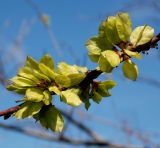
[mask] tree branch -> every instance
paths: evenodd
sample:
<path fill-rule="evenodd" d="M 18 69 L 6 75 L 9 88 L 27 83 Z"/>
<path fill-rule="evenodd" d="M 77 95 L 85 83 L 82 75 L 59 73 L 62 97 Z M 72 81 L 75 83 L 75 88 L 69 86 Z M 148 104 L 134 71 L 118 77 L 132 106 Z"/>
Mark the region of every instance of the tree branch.
<path fill-rule="evenodd" d="M 11 130 L 25 135 L 34 137 L 35 138 L 44 140 L 52 142 L 59 142 L 73 145 L 77 145 L 92 146 L 104 147 L 115 148 L 145 148 L 141 146 L 124 145 L 118 144 L 113 144 L 110 142 L 106 141 L 102 141 L 92 140 L 94 141 L 86 140 L 77 140 L 69 138 L 65 136 L 55 137 L 50 135 L 46 133 L 35 130 L 31 130 L 27 129 L 12 125 L 8 125 L 1 123 L 0 124 L 0 128 L 2 128 L 7 130 Z"/>

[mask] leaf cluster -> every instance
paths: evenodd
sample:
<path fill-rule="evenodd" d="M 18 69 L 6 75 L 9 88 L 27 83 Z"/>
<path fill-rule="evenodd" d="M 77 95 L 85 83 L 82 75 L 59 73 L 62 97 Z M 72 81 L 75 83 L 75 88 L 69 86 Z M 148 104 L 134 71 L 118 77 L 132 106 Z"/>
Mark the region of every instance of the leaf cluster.
<path fill-rule="evenodd" d="M 139 59 L 141 59 L 141 54 L 136 51 L 132 50 L 139 46 L 145 44 L 151 40 L 154 34 L 154 29 L 148 25 L 140 26 L 136 27 L 132 32 L 132 23 L 130 18 L 128 14 L 126 13 L 121 13 L 123 12 L 119 13 L 115 16 L 111 16 L 107 17 L 107 19 L 100 24 L 99 28 L 99 32 L 98 36 L 95 36 L 91 38 L 87 41 L 86 46 L 88 49 L 88 55 L 90 59 L 94 62 L 98 63 L 99 65 L 100 70 L 107 73 L 111 73 L 113 69 L 119 65 L 120 63 L 124 61 L 123 65 L 122 66 L 122 70 L 125 77 L 132 80 L 136 80 L 138 75 L 138 69 L 137 65 L 133 62 L 132 62 L 130 58 L 133 57 Z"/>

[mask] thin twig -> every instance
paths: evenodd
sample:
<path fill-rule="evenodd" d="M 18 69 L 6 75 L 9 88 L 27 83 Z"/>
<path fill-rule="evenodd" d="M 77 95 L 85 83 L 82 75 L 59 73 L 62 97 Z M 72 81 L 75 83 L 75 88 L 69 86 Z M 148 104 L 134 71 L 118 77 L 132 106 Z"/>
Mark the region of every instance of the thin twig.
<path fill-rule="evenodd" d="M 75 140 L 71 138 L 63 136 L 57 137 L 52 136 L 46 133 L 34 130 L 22 128 L 17 126 L 4 124 L 2 123 L 0 123 L 0 128 L 7 129 L 5 130 L 10 130 L 26 135 L 31 136 L 35 138 L 52 142 L 61 142 L 73 145 L 77 145 L 92 146 L 104 147 L 117 148 L 145 148 L 142 146 L 137 146 L 127 145 L 115 144 L 110 143 L 112 142 L 104 141 L 100 141 L 92 140 L 94 141 L 86 140 Z"/>

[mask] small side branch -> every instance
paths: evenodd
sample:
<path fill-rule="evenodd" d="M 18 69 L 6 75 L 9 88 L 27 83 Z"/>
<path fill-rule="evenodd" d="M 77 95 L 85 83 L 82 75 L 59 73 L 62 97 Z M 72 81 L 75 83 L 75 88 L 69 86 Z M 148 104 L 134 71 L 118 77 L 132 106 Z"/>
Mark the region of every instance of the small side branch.
<path fill-rule="evenodd" d="M 62 136 L 58 137 L 52 136 L 46 133 L 35 130 L 31 130 L 27 129 L 12 125 L 8 125 L 6 124 L 0 123 L 0 128 L 7 129 L 5 130 L 10 130 L 16 132 L 29 136 L 31 136 L 35 138 L 47 141 L 54 142 L 58 142 L 65 143 L 73 145 L 77 145 L 90 146 L 107 147 L 112 148 L 145 148 L 141 146 L 126 145 L 114 144 L 113 144 L 110 142 L 106 141 L 102 141 L 92 140 L 94 141 L 88 140 L 78 140 L 69 138 L 65 136 Z"/>

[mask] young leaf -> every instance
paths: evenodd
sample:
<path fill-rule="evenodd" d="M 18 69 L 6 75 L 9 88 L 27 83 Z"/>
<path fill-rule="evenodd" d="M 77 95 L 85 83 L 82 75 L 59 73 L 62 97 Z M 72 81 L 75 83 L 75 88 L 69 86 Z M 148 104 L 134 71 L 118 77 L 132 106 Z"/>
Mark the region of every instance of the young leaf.
<path fill-rule="evenodd" d="M 154 29 L 151 27 L 147 25 L 143 26 L 140 26 L 135 28 L 131 34 L 130 39 L 131 43 L 135 46 L 142 45 L 150 41 L 152 38 L 154 34 Z"/>
<path fill-rule="evenodd" d="M 53 61 L 51 56 L 48 54 L 45 55 L 41 58 L 40 63 L 42 63 L 46 66 L 52 70 L 54 70 L 54 61 Z"/>
<path fill-rule="evenodd" d="M 137 65 L 130 60 L 125 60 L 127 61 L 124 61 L 122 68 L 124 76 L 131 80 L 135 81 L 137 79 L 138 73 L 138 69 Z"/>
<path fill-rule="evenodd" d="M 47 76 L 38 70 L 33 70 L 33 75 L 35 75 L 35 77 L 36 77 L 40 80 L 47 80 L 45 81 L 51 82 L 51 79 Z"/>
<path fill-rule="evenodd" d="M 96 36 L 93 37 L 86 42 L 86 46 L 88 50 L 88 55 L 90 59 L 94 62 L 98 62 L 99 58 L 100 55 L 102 51 L 104 51 L 108 49 L 112 49 L 113 45 L 112 44 L 108 39 L 105 34 L 104 37 Z M 104 27 L 103 29 L 105 29 Z"/>
<path fill-rule="evenodd" d="M 89 100 L 90 99 L 89 90 L 90 92 L 90 87 L 88 87 L 88 88 L 84 90 L 81 92 L 80 92 L 79 96 L 83 103 L 84 103 L 86 111 L 87 110 L 88 110 L 91 104 Z"/>
<path fill-rule="evenodd" d="M 69 74 L 67 77 L 69 78 L 71 82 L 70 86 L 74 86 L 79 84 L 85 77 L 87 75 L 83 74 Z"/>
<path fill-rule="evenodd" d="M 105 26 L 106 28 L 107 22 L 105 21 L 101 23 L 99 27 L 99 37 L 98 35 L 99 39 L 99 46 L 101 46 L 101 50 L 103 51 L 107 49 L 112 49 L 113 45 L 112 42 L 110 42 L 106 35 L 105 30 Z"/>
<path fill-rule="evenodd" d="M 36 102 L 38 103 L 32 102 L 26 102 L 21 105 L 21 109 L 18 110 L 15 114 L 16 118 L 18 119 L 22 119 L 27 117 L 31 117 L 36 114 L 40 111 L 43 105 L 43 103 L 41 102 Z"/>
<path fill-rule="evenodd" d="M 19 94 L 23 94 L 24 95 L 26 91 L 27 88 L 25 88 L 19 87 L 13 84 L 9 84 L 11 85 L 7 85 L 6 88 L 8 91 L 14 91 Z"/>
<path fill-rule="evenodd" d="M 116 26 L 118 33 L 119 37 L 122 41 L 127 42 L 129 38 L 132 31 L 132 25 L 129 15 L 126 13 L 118 13 L 116 16 Z"/>
<path fill-rule="evenodd" d="M 52 100 L 52 96 L 50 92 L 51 91 L 46 90 L 43 92 L 44 96 L 43 101 L 45 105 L 49 105 L 50 104 Z"/>
<path fill-rule="evenodd" d="M 55 94 L 60 95 L 61 92 L 60 91 L 57 86 L 51 86 L 48 88 L 50 92 L 54 92 Z"/>
<path fill-rule="evenodd" d="M 98 37 L 93 37 L 86 42 L 86 46 L 88 50 L 88 55 L 90 59 L 94 62 L 98 62 L 101 51 L 101 47 L 100 49 L 98 42 Z"/>
<path fill-rule="evenodd" d="M 63 130 L 64 124 L 64 120 L 61 114 L 58 109 L 53 106 L 47 106 L 43 109 L 41 109 L 43 110 L 39 113 L 38 118 L 42 126 L 48 129 L 50 129 L 54 132 L 61 132 Z"/>
<path fill-rule="evenodd" d="M 25 65 L 26 66 L 36 70 L 39 70 L 38 63 L 38 62 L 31 57 L 29 56 L 27 56 L 27 59 Z"/>
<path fill-rule="evenodd" d="M 62 90 L 61 95 L 60 98 L 61 96 L 61 101 L 62 101 L 67 104 L 75 107 L 81 105 L 82 103 L 82 102 L 78 94 L 79 94 L 79 89 L 69 89 L 65 91 L 63 91 Z"/>
<path fill-rule="evenodd" d="M 20 76 L 31 80 L 37 83 L 39 83 L 39 79 L 35 77 L 35 75 L 33 73 L 32 69 L 28 67 L 23 67 L 22 69 L 21 67 L 18 73 L 18 76 Z"/>
<path fill-rule="evenodd" d="M 74 73 L 78 73 L 77 67 L 76 69 L 74 66 L 69 65 L 64 62 L 60 62 L 58 65 L 58 72 L 59 74 L 66 75 Z"/>
<path fill-rule="evenodd" d="M 88 71 L 87 67 L 83 67 L 75 65 L 73 65 L 78 71 L 78 72 L 82 73 L 86 73 Z"/>
<path fill-rule="evenodd" d="M 93 96 L 92 97 L 93 101 L 99 104 L 101 102 L 102 98 L 102 97 L 98 92 L 94 91 L 93 92 Z"/>
<path fill-rule="evenodd" d="M 48 67 L 42 63 L 40 63 L 39 66 L 39 68 L 43 74 L 44 74 L 52 80 L 55 80 L 56 74 L 55 72 Z"/>
<path fill-rule="evenodd" d="M 134 52 L 129 50 L 125 50 L 124 48 L 124 52 L 131 57 L 138 58 L 136 59 L 141 59 L 142 57 L 138 52 Z"/>
<path fill-rule="evenodd" d="M 64 75 L 58 74 L 55 78 L 55 82 L 59 85 L 63 87 L 70 87 L 71 85 L 71 81 L 68 77 Z"/>
<path fill-rule="evenodd" d="M 10 80 L 16 85 L 20 87 L 27 87 L 36 86 L 36 83 L 28 79 L 22 77 L 16 76 L 11 79 Z"/>
<path fill-rule="evenodd" d="M 102 70 L 104 72 L 110 73 L 114 67 L 118 66 L 120 62 L 120 58 L 118 54 L 113 51 L 109 50 L 105 50 L 107 51 L 102 52 L 99 60 L 99 64 L 100 70 Z"/>
<path fill-rule="evenodd" d="M 43 92 L 41 89 L 37 88 L 29 88 L 28 90 L 27 88 L 26 95 L 26 101 L 29 101 L 38 102 L 42 101 L 44 97 Z"/>
<path fill-rule="evenodd" d="M 102 88 L 107 89 L 107 90 L 112 88 L 116 86 L 116 83 L 115 82 L 111 80 L 107 80 L 107 81 L 102 82 L 98 84 L 98 88 Z"/>
<path fill-rule="evenodd" d="M 97 92 L 98 93 L 103 97 L 107 97 L 111 96 L 111 93 L 108 91 L 109 90 L 104 87 L 106 86 L 100 86 L 102 87 L 98 87 Z"/>
<path fill-rule="evenodd" d="M 106 21 L 105 29 L 106 35 L 109 41 L 114 44 L 118 44 L 121 40 L 118 35 L 117 29 L 116 26 L 116 17 L 111 16 L 107 18 L 107 23 Z"/>

